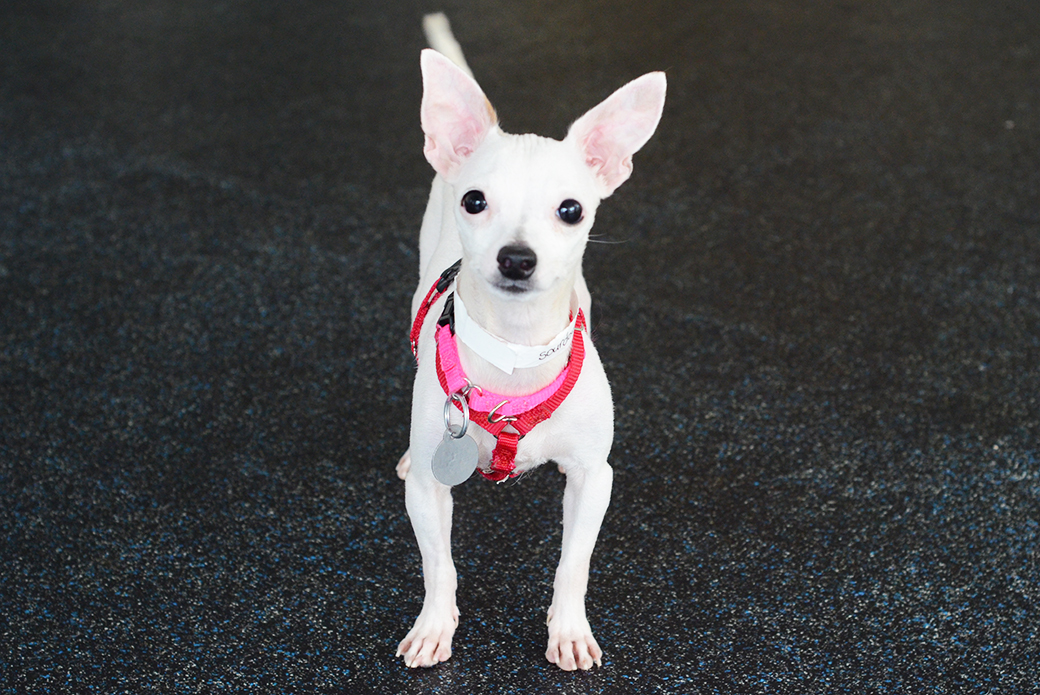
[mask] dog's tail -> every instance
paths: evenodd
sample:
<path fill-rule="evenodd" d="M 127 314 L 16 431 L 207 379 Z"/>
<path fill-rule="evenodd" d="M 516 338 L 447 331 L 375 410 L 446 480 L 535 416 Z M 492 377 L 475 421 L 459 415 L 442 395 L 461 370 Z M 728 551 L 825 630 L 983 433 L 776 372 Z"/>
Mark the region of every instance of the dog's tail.
<path fill-rule="evenodd" d="M 473 75 L 466 62 L 461 46 L 455 38 L 451 30 L 450 24 L 445 14 L 441 13 L 427 14 L 423 19 L 423 29 L 430 47 L 444 55 L 471 77 Z"/>

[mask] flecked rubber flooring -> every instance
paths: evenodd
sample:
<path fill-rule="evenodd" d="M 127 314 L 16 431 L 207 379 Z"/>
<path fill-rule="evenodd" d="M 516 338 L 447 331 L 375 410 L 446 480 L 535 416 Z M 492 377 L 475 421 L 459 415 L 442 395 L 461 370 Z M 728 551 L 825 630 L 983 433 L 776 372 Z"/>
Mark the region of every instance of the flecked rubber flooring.
<path fill-rule="evenodd" d="M 357 2 L 8 0 L 0 5 L 0 687 L 4 693 L 960 693 L 1036 693 L 1040 652 L 1040 403 L 1040 3 L 949 0 L 664 2 Z M 454 541 L 462 616 L 451 661 L 431 670 L 408 671 L 393 654 L 421 605 L 421 568 L 394 465 L 406 445 L 412 365 L 407 345 L 409 299 L 416 283 L 418 228 L 432 174 L 421 154 L 419 56 L 422 13 L 443 8 L 506 129 L 561 137 L 570 121 L 639 73 L 666 69 L 670 95 L 658 133 L 635 159 L 635 176 L 601 207 L 585 270 L 594 298 L 595 340 L 612 381 L 617 413 L 614 495 L 593 560 L 587 610 L 606 658 L 596 671 L 564 674 L 544 661 L 545 617 L 559 545 L 563 480 L 551 466 L 504 487 L 473 479 L 457 489 Z"/>

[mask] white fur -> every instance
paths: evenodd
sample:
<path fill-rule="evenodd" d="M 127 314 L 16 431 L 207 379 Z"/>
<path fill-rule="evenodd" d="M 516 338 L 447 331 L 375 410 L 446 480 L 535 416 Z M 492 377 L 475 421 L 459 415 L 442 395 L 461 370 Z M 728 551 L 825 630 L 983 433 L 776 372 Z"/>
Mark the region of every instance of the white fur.
<path fill-rule="evenodd" d="M 571 295 L 575 289 L 587 317 L 591 303 L 580 266 L 597 205 L 631 174 L 631 157 L 653 133 L 664 105 L 665 77 L 655 72 L 630 82 L 578 120 L 562 142 L 536 136 L 503 134 L 491 105 L 469 73 L 430 49 L 421 55 L 424 91 L 420 117 L 426 138 L 425 153 L 436 173 L 420 234 L 420 281 L 412 302 L 412 316 L 441 271 L 462 257 L 456 288 L 472 318 L 490 333 L 514 344 L 537 345 L 548 341 L 568 324 Z M 567 475 L 563 514 L 563 543 L 548 620 L 548 660 L 566 671 L 601 664 L 602 652 L 593 637 L 584 606 L 590 559 L 610 495 L 613 474 L 607 460 L 613 437 L 613 412 L 610 388 L 594 345 L 586 336 L 584 366 L 573 390 L 551 418 L 535 426 L 520 443 L 515 464 L 521 472 L 553 459 Z M 431 666 L 451 657 L 451 640 L 459 619 L 455 596 L 457 581 L 450 551 L 452 502 L 450 489 L 435 480 L 430 469 L 433 454 L 444 433 L 442 414 L 445 397 L 435 374 L 435 323 L 441 307 L 438 302 L 427 318 L 418 347 L 419 368 L 414 383 L 409 450 L 397 465 L 398 475 L 406 481 L 406 505 L 422 556 L 425 596 L 422 611 L 397 650 L 409 667 Z M 473 383 L 502 394 L 527 394 L 547 386 L 567 364 L 567 353 L 538 366 L 506 374 L 458 343 L 462 366 Z M 504 279 L 497 258 L 504 245 L 524 244 L 537 254 L 537 265 L 529 280 Z M 489 462 L 496 439 L 473 423 L 466 434 L 476 441 L 482 462 Z M 562 222 L 555 211 L 567 198 L 581 202 L 585 217 L 575 226 Z M 426 20 L 432 46 L 453 46 L 446 20 Z M 475 216 L 466 212 L 460 201 L 471 190 L 484 191 L 488 208 Z"/>

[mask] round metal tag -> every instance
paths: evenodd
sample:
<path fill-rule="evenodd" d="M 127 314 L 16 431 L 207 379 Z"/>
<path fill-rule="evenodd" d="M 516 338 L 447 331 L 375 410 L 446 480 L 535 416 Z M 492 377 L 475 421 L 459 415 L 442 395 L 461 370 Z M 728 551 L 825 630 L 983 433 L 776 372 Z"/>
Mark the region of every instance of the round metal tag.
<path fill-rule="evenodd" d="M 478 448 L 476 442 L 471 438 L 464 435 L 458 438 L 454 437 L 450 430 L 445 432 L 444 436 L 434 453 L 432 464 L 432 471 L 436 479 L 443 484 L 449 486 L 454 486 L 466 481 L 477 468 L 478 458 Z"/>

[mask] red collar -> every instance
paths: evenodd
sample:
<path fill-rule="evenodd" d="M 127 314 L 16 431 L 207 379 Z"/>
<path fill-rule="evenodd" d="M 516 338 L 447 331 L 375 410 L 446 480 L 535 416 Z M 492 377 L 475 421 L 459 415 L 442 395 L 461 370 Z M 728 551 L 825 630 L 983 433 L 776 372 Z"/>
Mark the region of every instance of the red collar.
<path fill-rule="evenodd" d="M 579 377 L 584 357 L 584 344 L 582 334 L 586 324 L 583 314 L 579 308 L 567 365 L 557 378 L 546 388 L 527 396 L 503 396 L 471 384 L 466 377 L 459 360 L 452 322 L 450 296 L 437 328 L 436 369 L 439 381 L 446 395 L 458 394 L 467 399 L 470 419 L 497 438 L 490 464 L 477 468 L 485 478 L 497 482 L 516 475 L 515 457 L 519 440 L 537 424 L 549 418 L 568 395 Z M 413 324 L 410 337 L 413 354 L 418 358 L 418 341 L 422 327 L 431 307 L 450 287 L 460 267 L 460 260 L 442 273 L 421 304 Z M 451 400 L 461 412 L 463 406 L 456 400 Z"/>

